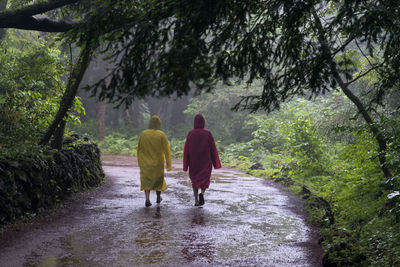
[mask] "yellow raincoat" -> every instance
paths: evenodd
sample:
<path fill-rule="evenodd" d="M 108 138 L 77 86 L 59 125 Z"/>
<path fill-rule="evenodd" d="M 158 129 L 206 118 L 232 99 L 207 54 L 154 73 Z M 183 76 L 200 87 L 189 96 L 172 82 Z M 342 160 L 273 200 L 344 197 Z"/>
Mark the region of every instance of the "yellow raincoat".
<path fill-rule="evenodd" d="M 168 140 L 164 132 L 160 131 L 161 121 L 157 115 L 154 115 L 150 120 L 149 129 L 145 130 L 140 134 L 137 151 L 137 158 L 140 169 L 141 186 L 141 190 L 148 190 L 165 191 L 167 187 L 164 177 L 164 159 L 166 163 L 167 172 L 172 170 L 171 163 L 171 154 Z"/>

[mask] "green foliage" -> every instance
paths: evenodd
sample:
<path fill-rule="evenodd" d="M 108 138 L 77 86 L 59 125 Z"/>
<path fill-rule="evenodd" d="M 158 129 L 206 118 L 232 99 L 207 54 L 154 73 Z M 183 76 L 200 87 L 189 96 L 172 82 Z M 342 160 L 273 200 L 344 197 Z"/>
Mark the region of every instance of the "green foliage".
<path fill-rule="evenodd" d="M 250 128 L 256 129 L 252 133 L 252 139 L 251 141 L 253 146 L 267 150 L 271 152 L 273 148 L 278 147 L 283 143 L 283 134 L 279 131 L 280 125 L 280 120 L 276 119 L 278 112 L 269 114 L 268 116 L 254 116 L 254 115 L 250 117 L 247 123 L 253 127 Z"/>
<path fill-rule="evenodd" d="M 169 140 L 170 150 L 171 148 L 171 154 L 173 158 L 183 159 L 183 152 L 185 140 L 173 138 Z"/>
<path fill-rule="evenodd" d="M 352 116 L 353 109 L 347 103 L 342 101 L 342 94 L 335 94 L 328 98 L 316 99 L 312 102 L 301 99 L 296 99 L 283 105 L 281 109 L 270 114 L 266 117 L 253 117 L 250 122 L 254 124 L 253 139 L 247 142 L 231 144 L 222 148 L 221 157 L 225 165 L 236 166 L 250 174 L 278 181 L 286 185 L 291 186 L 291 190 L 302 195 L 306 200 L 306 208 L 309 213 L 309 219 L 323 227 L 321 235 L 326 253 L 324 260 L 330 264 L 342 266 L 348 264 L 356 266 L 396 266 L 400 249 L 400 236 L 397 230 L 400 220 L 400 185 L 398 181 L 400 152 L 398 135 L 400 128 L 398 113 L 386 113 L 380 120 L 388 141 L 387 156 L 395 177 L 389 181 L 385 180 L 379 165 L 376 139 L 361 122 Z M 264 168 L 255 170 L 249 169 L 256 162 L 260 162 Z M 312 193 L 304 193 L 304 186 Z"/>
<path fill-rule="evenodd" d="M 44 40 L 29 40 L 29 33 L 17 38 L 19 32 L 9 34 L 10 39 L 6 39 L 0 43 L 0 72 L 0 117 L 2 122 L 0 126 L 0 147 L 3 152 L 0 157 L 16 158 L 25 153 L 37 153 L 40 149 L 37 144 L 41 136 L 52 121 L 58 109 L 65 86 L 62 78 L 66 75 L 65 60 L 57 47 L 57 43 Z M 79 97 L 74 100 L 73 112 L 66 118 L 73 123 L 80 123 L 78 115 L 85 112 Z"/>
<path fill-rule="evenodd" d="M 191 92 L 194 87 L 198 91 L 211 91 L 220 80 L 228 84 L 233 80 L 245 80 L 250 84 L 259 79 L 263 81 L 262 90 L 254 94 L 247 94 L 239 106 L 256 110 L 260 109 L 273 110 L 292 97 L 307 95 L 316 96 L 334 90 L 339 81 L 338 76 L 346 79 L 344 83 L 353 79 L 355 74 L 363 74 L 374 68 L 380 77 L 374 81 L 373 90 L 378 100 L 399 82 L 398 75 L 400 71 L 397 34 L 400 28 L 398 20 L 399 5 L 394 1 L 352 0 L 346 1 L 319 1 L 290 4 L 286 1 L 204 1 L 195 3 L 178 1 L 134 1 L 127 4 L 122 1 L 93 1 L 86 11 L 89 16 L 82 25 L 67 34 L 71 41 L 81 42 L 93 32 L 96 40 L 104 43 L 103 52 L 115 66 L 109 86 L 105 79 L 94 86 L 101 90 L 101 95 L 129 105 L 136 98 L 141 98 L 147 95 L 160 96 L 183 95 Z M 361 64 L 360 58 L 369 59 L 367 64 Z M 339 75 L 334 75 L 337 69 Z"/>
<path fill-rule="evenodd" d="M 190 114 L 192 119 L 197 113 L 201 113 L 206 118 L 206 128 L 211 129 L 214 137 L 219 140 L 224 144 L 231 144 L 237 142 L 242 142 L 250 140 L 252 131 L 256 126 L 253 124 L 248 124 L 249 117 L 257 117 L 257 115 L 250 115 L 249 112 L 232 112 L 231 110 L 243 94 L 250 94 L 255 93 L 261 90 L 259 87 L 253 86 L 248 88 L 244 85 L 238 85 L 230 87 L 220 85 L 220 87 L 211 94 L 204 94 L 200 96 L 191 98 L 190 103 L 184 113 L 186 114 Z"/>
<path fill-rule="evenodd" d="M 254 149 L 251 143 L 247 142 L 248 143 L 237 143 L 231 144 L 225 147 L 223 147 L 223 151 L 221 154 L 221 160 L 224 162 L 228 162 L 237 159 L 241 160 L 240 159 L 245 157 L 249 157 L 254 153 Z"/>
<path fill-rule="evenodd" d="M 44 209 L 54 207 L 63 199 L 72 193 L 90 188 L 98 185 L 104 180 L 104 174 L 101 167 L 100 152 L 96 145 L 86 143 L 76 143 L 64 150 L 38 154 L 33 157 L 17 161 L 0 159 L 0 225 L 16 220 L 23 216 L 33 216 Z"/>
<path fill-rule="evenodd" d="M 95 119 L 91 119 L 83 121 L 80 118 L 81 123 L 77 124 L 68 124 L 68 129 L 73 132 L 83 137 L 86 137 L 92 140 L 96 140 L 98 139 L 97 132 L 97 123 Z"/>
<path fill-rule="evenodd" d="M 137 156 L 138 135 L 128 137 L 121 133 L 115 132 L 106 136 L 104 141 L 99 142 L 99 146 L 103 154 L 128 155 Z M 169 143 L 172 157 L 177 158 L 182 158 L 183 156 L 184 140 L 174 138 L 170 138 Z"/>
<path fill-rule="evenodd" d="M 3 40 L 0 45 L 0 66 L 2 70 L 0 77 L 0 92 L 2 95 L 18 91 L 34 91 L 50 97 L 55 96 L 63 92 L 64 86 L 62 78 L 66 73 L 65 62 L 65 58 L 61 55 L 61 51 L 57 48 L 57 44 L 51 40 L 37 40 L 28 33 L 24 35 L 20 36 L 20 32 L 11 32 L 9 34 L 9 39 Z"/>
<path fill-rule="evenodd" d="M 4 153 L 0 156 L 6 156 L 13 157 L 17 154 L 22 153 L 26 153 L 26 148 L 35 147 L 35 142 L 40 135 L 43 128 L 48 126 L 54 113 L 57 108 L 57 104 L 51 99 L 43 99 L 41 94 L 28 91 L 20 91 L 22 92 L 17 92 L 12 95 L 7 95 L 3 98 L 4 100 L 0 107 L 0 114 L 3 123 L 0 126 L 0 145 Z"/>
<path fill-rule="evenodd" d="M 348 49 L 343 53 L 336 57 L 336 60 L 343 71 L 345 71 L 349 73 L 353 73 L 357 71 L 361 66 L 361 64 L 356 50 Z"/>
<path fill-rule="evenodd" d="M 297 117 L 295 116 L 293 121 L 284 123 L 280 130 L 284 135 L 286 152 L 287 151 L 296 158 L 298 168 L 301 172 L 301 176 L 305 178 L 315 175 L 327 173 L 327 161 L 323 144 L 322 138 L 319 136 L 314 127 L 315 125 L 310 118 L 302 117 Z"/>
<path fill-rule="evenodd" d="M 400 183 L 399 179 L 400 171 L 400 139 L 400 112 L 398 110 L 392 114 L 382 119 L 383 124 L 385 129 L 388 129 L 384 133 L 388 141 L 387 156 L 389 164 L 392 168 L 394 176 L 390 181 L 386 181 L 387 185 L 391 187 L 395 190 L 400 190 Z"/>
<path fill-rule="evenodd" d="M 317 131 L 316 123 L 321 115 L 316 114 L 321 111 L 318 106 L 312 104 L 308 101 L 298 99 L 284 105 L 282 109 L 272 113 L 267 116 L 255 115 L 251 115 L 247 123 L 251 125 L 254 130 L 252 134 L 253 139 L 245 143 L 233 144 L 224 147 L 223 159 L 229 161 L 240 156 L 252 157 L 254 161 L 260 161 L 261 158 L 267 158 L 271 152 L 287 154 L 284 163 L 280 166 L 292 164 L 291 173 L 303 177 L 309 177 L 313 175 L 324 175 L 329 171 L 323 139 Z M 268 165 L 273 164 L 269 160 Z M 295 164 L 290 162 L 295 160 Z M 275 163 L 273 168 L 277 168 Z"/>
<path fill-rule="evenodd" d="M 114 154 L 131 155 L 136 156 L 137 151 L 138 137 L 139 136 L 133 136 L 129 138 L 127 138 L 123 135 L 120 133 L 113 133 L 111 134 L 106 136 L 104 140 L 98 144 L 103 154 Z"/>
<path fill-rule="evenodd" d="M 400 233 L 398 230 L 400 226 L 399 221 L 391 216 L 386 216 L 382 217 L 377 217 L 367 223 L 360 233 L 360 249 L 364 254 L 368 255 L 368 262 L 369 266 L 396 266 L 400 265 Z"/>
<path fill-rule="evenodd" d="M 399 247 L 398 233 L 400 202 L 399 164 L 400 156 L 398 91 L 400 66 L 399 39 L 400 25 L 398 17 L 400 7 L 397 1 L 377 1 L 367 0 L 296 2 L 294 6 L 286 1 L 156 1 L 108 1 L 98 1 L 82 6 L 87 16 L 85 21 L 66 35 L 81 44 L 89 36 L 104 43 L 103 50 L 113 64 L 111 81 L 102 80 L 94 86 L 99 88 L 101 97 L 114 99 L 118 102 L 131 104 L 134 99 L 147 96 L 179 96 L 193 92 L 210 91 L 218 85 L 214 96 L 206 95 L 192 101 L 186 114 L 203 113 L 219 144 L 222 159 L 256 175 L 278 179 L 287 184 L 292 184 L 296 190 L 309 188 L 313 194 L 307 194 L 314 219 L 321 220 L 323 243 L 327 251 L 326 260 L 334 265 L 377 266 L 398 265 Z M 54 54 L 41 47 L 27 56 L 13 58 L 12 53 L 26 53 L 16 46 L 16 50 L 0 55 L 1 68 L 7 70 L 7 75 L 0 78 L 0 105 L 5 106 L 21 91 L 41 94 L 43 99 L 57 95 L 46 91 L 53 80 L 47 78 L 58 74 L 46 76 L 46 66 L 53 64 Z M 342 94 L 334 93 L 313 102 L 298 99 L 286 104 L 281 103 L 296 96 L 314 97 L 336 89 L 339 76 L 343 81 L 340 86 L 361 78 L 349 88 L 360 100 L 387 141 L 387 157 L 394 177 L 388 180 L 383 177 L 379 165 L 375 139 L 360 122 L 357 114 Z M 133 153 L 127 150 L 135 148 L 135 139 L 124 136 L 110 135 L 103 145 L 114 153 Z M 281 109 L 268 115 L 230 114 L 230 107 L 245 96 L 237 107 L 272 110 Z M 228 84 L 237 79 L 249 82 L 262 81 L 262 88 L 245 92 L 238 86 L 233 86 L 228 90 L 216 82 L 221 81 Z M 172 149 L 177 156 L 183 143 L 180 137 L 171 139 Z M 18 69 L 30 71 L 31 64 L 37 75 L 28 75 L 19 81 Z M 265 170 L 248 170 L 256 160 L 263 164 Z M 332 209 L 334 220 L 326 221 L 328 209 L 317 211 L 325 205 Z M 20 113 L 9 112 L 11 120 L 18 121 Z M 36 100 L 42 108 L 40 112 L 46 111 L 46 104 Z M 326 18 L 320 29 L 317 22 Z M 12 2 L 19 4 L 28 3 L 24 0 Z M 370 103 L 387 104 L 379 107 Z M 24 64 L 14 58 L 23 58 Z"/>

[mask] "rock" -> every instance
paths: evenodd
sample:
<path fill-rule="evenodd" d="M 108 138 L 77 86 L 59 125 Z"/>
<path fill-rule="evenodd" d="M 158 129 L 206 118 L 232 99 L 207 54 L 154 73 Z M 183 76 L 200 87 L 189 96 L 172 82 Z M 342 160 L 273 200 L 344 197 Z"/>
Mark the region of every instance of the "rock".
<path fill-rule="evenodd" d="M 280 183 L 286 186 L 293 185 L 294 183 L 294 182 L 291 178 L 287 177 L 279 177 L 275 179 L 274 178 L 274 182 Z"/>
<path fill-rule="evenodd" d="M 257 162 L 253 164 L 249 169 L 255 170 L 257 169 L 264 170 L 264 169 L 263 165 L 259 162 Z"/>
<path fill-rule="evenodd" d="M 302 190 L 301 194 L 302 193 L 304 195 L 310 195 L 311 193 L 311 192 L 307 186 L 305 185 L 303 185 Z"/>
<path fill-rule="evenodd" d="M 287 164 L 283 164 L 282 163 L 281 172 L 289 172 L 289 171 L 294 169 L 298 167 L 298 165 L 296 161 L 293 161 Z"/>
<path fill-rule="evenodd" d="M 320 209 L 325 211 L 324 217 L 328 220 L 330 225 L 333 225 L 334 223 L 334 215 L 331 207 L 329 202 L 323 198 L 315 195 L 311 193 L 307 198 L 309 207 L 312 208 Z"/>
<path fill-rule="evenodd" d="M 63 144 L 67 145 L 72 143 L 78 140 L 82 140 L 81 136 L 78 136 L 80 135 L 73 133 L 75 134 L 72 134 L 68 137 L 64 139 Z"/>

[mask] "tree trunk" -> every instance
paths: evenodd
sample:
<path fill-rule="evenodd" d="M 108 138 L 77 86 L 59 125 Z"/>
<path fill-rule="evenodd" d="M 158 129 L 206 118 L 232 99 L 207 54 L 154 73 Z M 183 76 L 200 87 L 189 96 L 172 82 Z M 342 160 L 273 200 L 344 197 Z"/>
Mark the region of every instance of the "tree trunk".
<path fill-rule="evenodd" d="M 186 114 L 184 114 L 184 111 L 187 107 L 189 103 L 189 98 L 188 96 L 184 96 L 180 98 L 175 100 L 172 106 L 173 106 L 172 116 L 171 117 L 170 124 L 174 126 L 179 124 L 181 123 L 185 123 L 186 121 Z"/>
<path fill-rule="evenodd" d="M 392 175 L 387 163 L 386 154 L 387 142 L 381 131 L 376 124 L 358 97 L 352 93 L 347 84 L 343 80 L 339 73 L 336 63 L 334 59 L 330 48 L 328 44 L 322 24 L 316 12 L 314 10 L 313 15 L 316 23 L 318 39 L 322 47 L 325 54 L 330 60 L 330 69 L 335 79 L 338 83 L 341 89 L 348 98 L 354 103 L 364 119 L 368 124 L 370 129 L 378 143 L 378 156 L 380 164 L 381 169 L 384 175 L 387 179 L 391 179 Z"/>
<path fill-rule="evenodd" d="M 140 101 L 138 100 L 134 100 L 132 104 L 132 114 L 134 114 L 130 117 L 132 117 L 132 121 L 133 127 L 138 128 L 140 127 L 141 116 L 140 112 Z"/>
<path fill-rule="evenodd" d="M 161 107 L 160 103 L 158 99 L 154 97 L 148 97 L 146 103 L 147 101 L 149 112 L 150 112 L 150 116 L 156 115 L 160 115 L 159 112 L 160 114 Z"/>
<path fill-rule="evenodd" d="M 126 126 L 131 127 L 133 126 L 133 121 L 132 117 L 130 113 L 129 107 L 123 110 L 125 111 L 123 111 L 124 117 L 124 124 L 125 128 Z"/>
<path fill-rule="evenodd" d="M 6 9 L 8 0 L 0 0 L 0 12 L 1 12 Z M 6 29 L 4 28 L 0 28 L 0 40 L 1 40 L 5 37 L 6 31 Z"/>
<path fill-rule="evenodd" d="M 99 102 L 98 102 L 96 106 L 96 111 L 97 129 L 98 137 L 99 141 L 103 141 L 106 135 L 106 126 L 105 122 L 106 106 L 106 102 L 107 101 L 103 100 Z"/>
<path fill-rule="evenodd" d="M 51 146 L 53 149 L 57 149 L 59 150 L 62 148 L 64 132 L 66 124 L 66 120 L 63 119 L 60 123 L 56 129 L 54 134 L 54 138 L 52 142 L 51 141 Z"/>
<path fill-rule="evenodd" d="M 369 126 L 370 129 L 376 139 L 378 143 L 378 156 L 381 168 L 386 178 L 388 179 L 392 177 L 392 175 L 387 163 L 386 155 L 387 143 L 381 131 L 378 127 L 374 122 L 362 103 L 358 97 L 354 95 L 348 87 L 344 82 L 340 76 L 337 69 L 333 64 L 331 68 L 337 82 L 344 93 L 356 106 L 359 111 Z"/>
<path fill-rule="evenodd" d="M 14 28 L 18 29 L 39 31 L 48 32 L 65 32 L 71 29 L 75 26 L 80 24 L 82 22 L 78 22 L 61 19 L 52 19 L 43 16 L 35 17 L 35 15 L 39 15 L 59 8 L 79 2 L 79 0 L 55 0 L 51 1 L 46 1 L 48 2 L 39 1 L 31 5 L 24 7 L 15 9 L 0 13 L 0 28 Z M 0 5 L 4 5 L 7 0 L 0 0 Z"/>
<path fill-rule="evenodd" d="M 55 133 L 56 130 L 59 126 L 70 110 L 72 106 L 79 87 L 81 81 L 90 61 L 92 49 L 88 40 L 86 44 L 82 49 L 77 61 L 68 80 L 66 90 L 61 101 L 59 109 L 52 123 L 49 127 L 47 131 L 41 140 L 39 144 L 43 146 L 47 144 Z M 57 131 L 57 135 L 55 138 L 60 143 L 52 143 L 56 147 L 62 147 L 62 136 L 65 130 L 60 127 L 60 131 Z"/>
<path fill-rule="evenodd" d="M 150 115 L 155 115 L 155 114 L 159 116 L 162 122 L 162 125 L 163 129 L 168 129 L 168 130 L 172 129 L 172 127 L 171 123 L 173 120 L 174 111 L 176 108 L 177 102 L 170 98 L 158 98 L 152 97 L 147 99 L 148 106 L 150 113 Z"/>

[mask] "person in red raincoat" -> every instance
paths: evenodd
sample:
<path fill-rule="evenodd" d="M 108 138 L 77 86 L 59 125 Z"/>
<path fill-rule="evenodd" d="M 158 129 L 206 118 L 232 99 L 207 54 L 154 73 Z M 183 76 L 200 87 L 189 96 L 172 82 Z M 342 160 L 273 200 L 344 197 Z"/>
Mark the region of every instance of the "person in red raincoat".
<path fill-rule="evenodd" d="M 189 168 L 189 176 L 191 180 L 195 202 L 195 206 L 204 205 L 204 195 L 207 188 L 209 188 L 212 169 L 212 165 L 216 169 L 221 168 L 221 165 L 214 139 L 210 131 L 204 128 L 205 126 L 205 119 L 201 114 L 197 114 L 194 119 L 194 129 L 188 133 L 184 147 L 183 162 L 183 171 L 187 171 Z M 201 189 L 201 193 L 198 195 L 198 189 Z"/>

